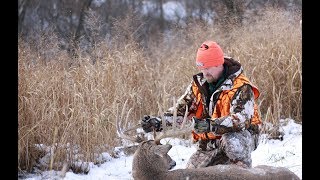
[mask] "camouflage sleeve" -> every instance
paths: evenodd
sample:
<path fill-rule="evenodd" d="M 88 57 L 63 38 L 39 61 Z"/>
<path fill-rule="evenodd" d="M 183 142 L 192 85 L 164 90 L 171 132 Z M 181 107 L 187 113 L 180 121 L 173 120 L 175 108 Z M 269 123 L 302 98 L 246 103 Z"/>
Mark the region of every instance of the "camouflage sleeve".
<path fill-rule="evenodd" d="M 244 129 L 246 124 L 249 123 L 252 118 L 254 114 L 254 95 L 251 86 L 247 84 L 245 84 L 237 90 L 231 102 L 230 111 L 230 115 L 216 119 L 214 121 L 215 123 L 228 127 L 232 127 L 238 129 Z"/>
<path fill-rule="evenodd" d="M 191 82 L 186 89 L 185 93 L 181 96 L 179 98 L 177 101 L 176 105 L 171 107 L 164 113 L 165 119 L 167 122 L 172 123 L 174 111 L 177 110 L 177 118 L 176 120 L 178 124 L 181 124 L 186 110 L 186 107 L 188 107 L 188 115 L 193 112 L 194 105 L 193 107 L 192 104 L 195 104 L 196 100 L 195 96 L 192 90 L 192 82 Z"/>

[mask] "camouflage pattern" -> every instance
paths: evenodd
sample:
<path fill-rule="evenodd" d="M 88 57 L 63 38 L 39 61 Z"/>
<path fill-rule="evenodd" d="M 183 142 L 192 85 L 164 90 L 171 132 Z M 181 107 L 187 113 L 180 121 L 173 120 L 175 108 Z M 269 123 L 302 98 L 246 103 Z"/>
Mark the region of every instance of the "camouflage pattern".
<path fill-rule="evenodd" d="M 231 102 L 230 112 L 230 116 L 226 116 L 219 118 L 215 119 L 216 123 L 228 126 L 229 128 L 235 124 L 240 128 L 244 129 L 245 124 L 249 124 L 249 122 L 253 115 L 253 111 L 254 97 L 253 92 L 250 85 L 244 85 L 238 89 L 233 98 Z M 203 119 L 211 117 L 214 106 L 219 97 L 220 93 L 225 90 L 229 90 L 233 88 L 233 82 L 236 77 L 240 75 L 243 71 L 241 65 L 236 61 L 230 58 L 225 58 L 225 63 L 229 65 L 228 68 L 228 76 L 221 86 L 217 88 L 211 97 L 207 97 L 204 95 L 202 95 L 203 102 L 206 102 L 208 98 L 210 98 L 210 103 L 209 104 L 203 103 L 204 107 L 202 117 Z M 192 116 L 196 111 L 198 107 L 196 98 L 192 89 L 192 85 L 195 81 L 192 81 L 187 88 L 185 92 L 177 101 L 176 107 L 171 107 L 164 113 L 166 122 L 172 122 L 172 116 L 175 109 L 177 110 L 178 119 L 183 119 L 186 107 L 188 107 L 188 116 L 190 120 Z M 195 75 L 198 82 L 201 86 L 205 84 L 206 81 L 201 72 L 200 74 Z"/>
<path fill-rule="evenodd" d="M 198 149 L 191 157 L 187 165 L 187 168 L 193 168 L 204 167 L 219 164 L 235 163 L 240 162 L 251 168 L 251 152 L 256 149 L 258 144 L 259 130 L 251 131 L 246 130 L 250 127 L 251 120 L 254 115 L 254 94 L 252 88 L 248 83 L 236 89 L 233 97 L 230 101 L 230 111 L 229 115 L 213 119 L 211 123 L 215 125 L 221 125 L 223 131 L 216 131 L 215 134 L 221 134 L 222 138 L 218 140 L 214 140 L 198 141 Z M 214 108 L 221 93 L 227 90 L 234 90 L 233 85 L 233 83 L 236 77 L 237 77 L 244 72 L 240 63 L 228 57 L 225 57 L 225 64 L 228 70 L 226 79 L 215 91 L 209 98 L 204 95 L 209 93 L 202 93 L 201 95 L 204 108 L 201 117 L 202 119 L 211 118 Z M 194 83 L 198 84 L 198 87 L 204 89 L 206 81 L 201 72 L 195 75 L 184 94 L 177 100 L 176 106 L 168 109 L 165 113 L 165 121 L 168 123 L 172 123 L 172 116 L 175 109 L 177 110 L 178 120 L 182 120 L 187 106 L 188 108 L 188 118 L 191 119 L 195 114 L 198 108 L 197 99 L 193 91 L 192 87 Z"/>
<path fill-rule="evenodd" d="M 228 127 L 232 127 L 236 126 L 236 128 L 245 129 L 250 124 L 250 120 L 253 116 L 254 95 L 250 85 L 247 84 L 242 86 L 236 91 L 232 100 L 231 101 L 230 111 L 230 115 L 214 119 L 215 124 L 220 124 Z M 225 57 L 225 62 L 228 66 L 228 76 L 221 86 L 217 88 L 211 97 L 207 97 L 202 94 L 203 102 L 206 102 L 208 98 L 210 98 L 210 104 L 203 103 L 204 107 L 202 119 L 210 118 L 213 110 L 221 92 L 227 90 L 233 89 L 233 83 L 234 79 L 240 75 L 243 71 L 241 64 L 231 58 Z M 178 118 L 176 119 L 182 121 L 185 111 L 186 107 L 188 107 L 188 116 L 190 120 L 195 113 L 198 107 L 196 98 L 192 89 L 192 85 L 195 81 L 192 81 L 187 88 L 184 94 L 177 100 L 176 107 L 172 107 L 167 110 L 164 114 L 166 122 L 172 123 L 172 118 L 174 110 L 176 109 Z M 202 86 L 206 83 L 206 79 L 202 77 L 204 76 L 200 73 L 195 76 L 200 86 Z"/>

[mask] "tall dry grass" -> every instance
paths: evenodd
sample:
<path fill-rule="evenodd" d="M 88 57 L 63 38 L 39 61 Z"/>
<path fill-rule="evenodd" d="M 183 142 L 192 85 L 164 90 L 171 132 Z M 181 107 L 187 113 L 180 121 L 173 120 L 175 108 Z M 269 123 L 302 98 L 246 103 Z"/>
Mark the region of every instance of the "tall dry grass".
<path fill-rule="evenodd" d="M 301 14 L 291 14 L 282 12 L 276 9 L 267 9 L 263 17 L 259 19 L 256 23 L 246 26 L 242 29 L 234 33 L 234 45 L 227 49 L 227 53 L 238 58 L 246 70 L 246 74 L 259 88 L 261 92 L 260 103 L 260 107 L 264 120 L 275 123 L 281 118 L 292 118 L 299 122 L 302 121 L 302 48 L 302 33 L 300 24 Z"/>
<path fill-rule="evenodd" d="M 101 42 L 96 44 L 92 52 L 88 54 L 79 49 L 77 58 L 70 58 L 65 51 L 58 49 L 58 39 L 52 34 L 41 36 L 39 41 L 42 45 L 29 42 L 19 39 L 18 48 L 18 148 L 18 169 L 30 171 L 37 165 L 44 170 L 55 169 L 62 169 L 62 162 L 73 163 L 78 161 L 102 163 L 98 156 L 103 152 L 112 152 L 113 148 L 120 143 L 115 130 L 115 120 L 118 109 L 122 107 L 124 102 L 128 101 L 128 108 L 132 108 L 129 119 L 134 126 L 144 114 L 159 115 L 159 111 L 170 107 L 173 103 L 173 99 L 177 99 L 185 90 L 193 74 L 198 72 L 194 63 L 197 49 L 204 40 L 212 39 L 220 43 L 226 54 L 240 61 L 244 67 L 245 73 L 261 91 L 259 102 L 263 121 L 271 122 L 276 124 L 280 118 L 289 117 L 294 119 L 298 122 L 302 122 L 302 67 L 301 29 L 299 22 L 302 13 L 288 13 L 275 9 L 268 9 L 263 16 L 241 27 L 236 27 L 227 30 L 222 26 L 209 26 L 197 23 L 190 24 L 185 27 L 176 27 L 171 33 L 155 40 L 149 41 L 148 48 L 140 48 L 133 40 L 123 41 L 114 40 L 112 45 Z M 51 152 L 46 165 L 39 166 L 39 158 L 44 156 L 44 151 Z M 55 52 L 49 55 L 42 52 Z"/>

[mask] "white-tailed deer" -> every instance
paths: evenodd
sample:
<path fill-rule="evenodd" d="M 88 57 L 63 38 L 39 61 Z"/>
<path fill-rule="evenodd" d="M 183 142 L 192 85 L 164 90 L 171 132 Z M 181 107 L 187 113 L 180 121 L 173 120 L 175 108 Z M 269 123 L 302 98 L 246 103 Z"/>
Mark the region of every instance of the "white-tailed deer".
<path fill-rule="evenodd" d="M 245 168 L 235 165 L 217 165 L 203 168 L 191 169 L 181 169 L 169 170 L 171 166 L 172 161 L 171 157 L 167 153 L 173 146 L 169 144 L 161 145 L 160 140 L 166 137 L 172 137 L 183 134 L 192 130 L 194 125 L 194 121 L 190 126 L 184 127 L 183 125 L 179 130 L 173 129 L 169 130 L 155 137 L 155 140 L 146 140 L 141 142 L 134 154 L 132 166 L 132 175 L 135 180 L 148 180 L 152 179 L 163 180 L 204 180 L 215 179 L 232 180 L 236 179 L 251 180 L 299 180 L 299 177 L 288 169 L 284 167 L 276 167 L 264 165 L 260 165 L 253 168 Z M 119 119 L 117 117 L 117 125 L 118 135 L 122 138 L 135 141 L 135 139 L 124 134 L 120 127 Z M 183 124 L 185 124 L 186 118 L 184 118 Z"/>
<path fill-rule="evenodd" d="M 235 165 L 217 165 L 203 168 L 191 169 L 182 169 L 168 170 L 168 163 L 165 159 L 167 152 L 173 147 L 169 144 L 163 145 L 158 145 L 152 140 L 141 142 L 139 147 L 136 151 L 133 158 L 132 169 L 132 174 L 134 179 L 141 180 L 159 179 L 160 180 L 202 180 L 217 179 L 232 180 L 236 179 L 251 180 L 297 180 L 300 178 L 288 169 L 284 167 L 277 167 L 262 165 L 257 166 L 253 168 L 245 168 Z"/>

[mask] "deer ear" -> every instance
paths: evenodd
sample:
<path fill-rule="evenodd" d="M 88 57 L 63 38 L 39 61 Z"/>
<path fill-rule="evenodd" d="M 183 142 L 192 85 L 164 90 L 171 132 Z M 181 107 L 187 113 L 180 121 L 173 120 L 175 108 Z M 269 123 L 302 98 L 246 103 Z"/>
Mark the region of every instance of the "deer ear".
<path fill-rule="evenodd" d="M 166 145 L 157 145 L 155 149 L 154 148 L 154 153 L 160 156 L 160 157 L 164 157 L 172 147 L 172 145 L 168 144 L 164 144 Z"/>

